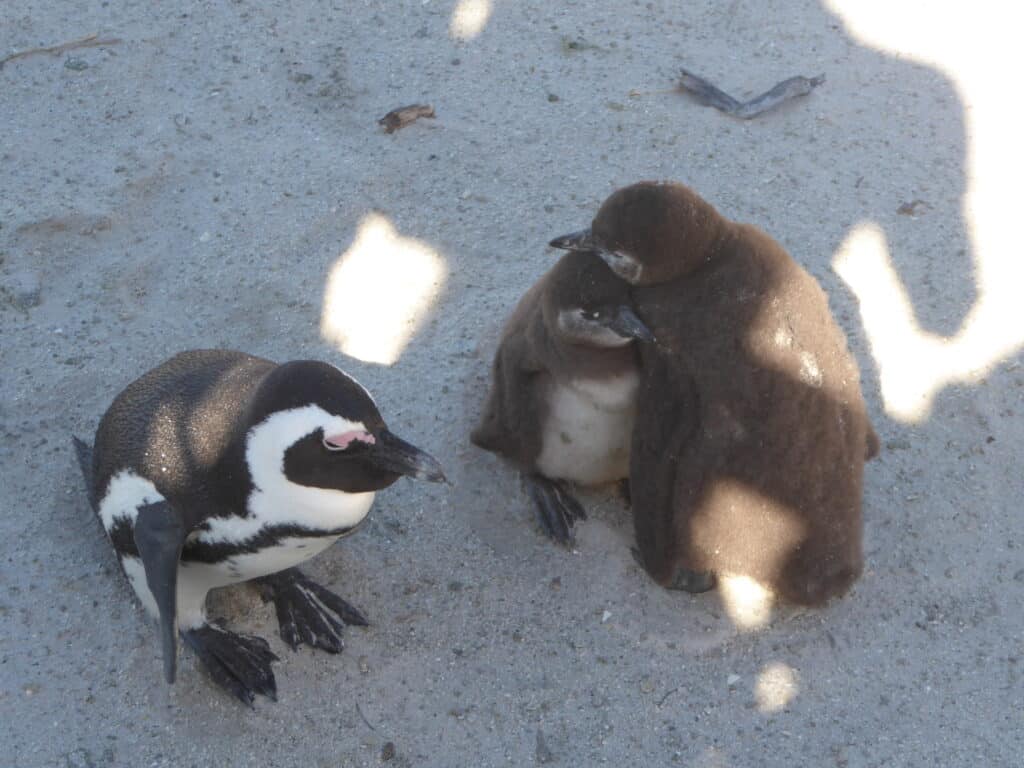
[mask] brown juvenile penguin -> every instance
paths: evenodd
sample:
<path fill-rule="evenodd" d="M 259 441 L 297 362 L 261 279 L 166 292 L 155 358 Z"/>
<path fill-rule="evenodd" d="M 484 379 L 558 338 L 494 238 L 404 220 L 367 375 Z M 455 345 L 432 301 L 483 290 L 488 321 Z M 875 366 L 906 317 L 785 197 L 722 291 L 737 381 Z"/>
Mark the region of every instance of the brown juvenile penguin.
<path fill-rule="evenodd" d="M 642 182 L 617 191 L 603 203 L 590 229 L 551 241 L 555 247 L 596 253 L 632 287 L 633 307 L 659 341 L 641 348 L 642 377 L 633 440 L 630 477 L 636 534 L 643 565 L 661 585 L 698 592 L 713 587 L 716 574 L 744 575 L 791 602 L 814 606 L 846 591 L 862 571 L 862 477 L 865 460 L 877 454 L 878 440 L 867 418 L 857 367 L 819 285 L 779 244 L 757 228 L 729 221 L 690 189 L 679 184 Z"/>
<path fill-rule="evenodd" d="M 637 355 L 632 341 L 653 338 L 628 305 L 629 287 L 592 253 L 568 253 L 522 297 L 503 329 L 492 371 L 493 382 L 480 423 L 470 436 L 475 445 L 502 456 L 520 470 L 544 531 L 562 545 L 570 545 L 574 521 L 586 515 L 563 481 L 591 486 L 626 478 L 629 468 L 629 445 L 632 432 L 638 376 Z"/>

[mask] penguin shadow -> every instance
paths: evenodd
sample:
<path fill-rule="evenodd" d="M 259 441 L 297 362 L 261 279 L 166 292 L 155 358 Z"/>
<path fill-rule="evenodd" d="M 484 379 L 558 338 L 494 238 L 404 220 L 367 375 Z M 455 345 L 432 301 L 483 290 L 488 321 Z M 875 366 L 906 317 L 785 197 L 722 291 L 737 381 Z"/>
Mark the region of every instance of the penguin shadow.
<path fill-rule="evenodd" d="M 707 32 L 712 46 L 701 63 L 688 58 L 686 64 L 726 91 L 764 90 L 759 66 L 749 64 L 762 58 L 765 39 L 786 38 L 788 29 L 808 30 L 812 49 L 801 53 L 809 68 L 821 68 L 828 80 L 811 95 L 751 122 L 741 122 L 686 98 L 686 115 L 706 129 L 724 131 L 720 152 L 743 149 L 733 158 L 742 173 L 760 182 L 737 192 L 746 211 L 735 218 L 757 224 L 787 243 L 827 242 L 827 254 L 834 254 L 856 225 L 874 223 L 888 241 L 892 265 L 913 304 L 921 330 L 949 338 L 963 326 L 979 297 L 974 278 L 979 266 L 963 214 L 967 186 L 965 106 L 951 78 L 939 69 L 877 48 L 858 38 L 852 24 L 818 0 L 805 0 L 763 8 L 755 3 L 733 2 L 728 13 L 717 14 Z M 815 61 L 815 50 L 835 50 L 834 58 Z M 722 188 L 711 174 L 698 188 Z M 789 199 L 785 211 L 777 201 L 779 193 Z M 868 32 L 885 33 L 876 20 Z M 710 175 L 714 164 L 694 172 Z M 861 17 L 853 7 L 848 14 L 855 21 Z M 788 205 L 799 198 L 798 214 Z"/>

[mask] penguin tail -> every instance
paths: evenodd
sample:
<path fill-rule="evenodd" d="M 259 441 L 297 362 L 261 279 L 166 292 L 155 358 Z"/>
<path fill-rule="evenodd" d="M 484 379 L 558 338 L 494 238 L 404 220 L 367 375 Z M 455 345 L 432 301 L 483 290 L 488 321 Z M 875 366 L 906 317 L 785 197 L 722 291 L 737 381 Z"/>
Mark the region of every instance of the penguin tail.
<path fill-rule="evenodd" d="M 86 443 L 76 436 L 72 436 L 72 438 L 79 466 L 82 473 L 90 503 L 95 512 L 97 506 L 93 484 L 93 449 Z"/>
<path fill-rule="evenodd" d="M 486 424 L 482 424 L 471 432 L 470 439 L 473 444 L 482 449 L 492 452 L 496 452 L 496 436 L 495 431 Z"/>
<path fill-rule="evenodd" d="M 879 454 L 881 446 L 879 437 L 869 421 L 867 427 L 865 460 L 869 461 L 873 459 Z"/>

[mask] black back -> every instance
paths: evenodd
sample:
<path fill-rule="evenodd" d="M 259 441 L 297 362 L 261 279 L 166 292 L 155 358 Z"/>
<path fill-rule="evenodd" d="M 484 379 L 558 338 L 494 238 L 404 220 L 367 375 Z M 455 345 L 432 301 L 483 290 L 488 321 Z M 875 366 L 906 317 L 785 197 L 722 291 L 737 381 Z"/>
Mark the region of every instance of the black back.
<path fill-rule="evenodd" d="M 93 486 L 97 498 L 103 498 L 113 475 L 126 469 L 153 482 L 159 492 L 185 515 L 189 529 L 201 520 L 243 503 L 251 487 L 242 451 L 236 450 L 251 422 L 246 417 L 256 390 L 277 366 L 274 362 L 231 350 L 189 350 L 175 356 L 128 385 L 112 403 L 100 423 L 95 439 L 93 462 Z"/>

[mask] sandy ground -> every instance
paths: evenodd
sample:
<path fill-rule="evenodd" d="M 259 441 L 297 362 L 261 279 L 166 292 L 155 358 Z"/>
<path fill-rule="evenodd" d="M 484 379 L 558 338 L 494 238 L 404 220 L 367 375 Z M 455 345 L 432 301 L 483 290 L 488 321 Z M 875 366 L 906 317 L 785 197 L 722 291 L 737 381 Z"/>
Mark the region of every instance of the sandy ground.
<path fill-rule="evenodd" d="M 1024 381 L 1020 288 L 1018 120 L 996 89 L 1022 62 L 1007 19 L 868 1 L 835 8 L 806 0 L 673 3 L 293 0 L 168 3 L 9 0 L 0 12 L 0 56 L 98 34 L 121 42 L 11 60 L 0 72 L 0 542 L 0 717 L 4 766 L 469 766 L 516 765 L 851 766 L 1015 766 L 1024 764 L 1024 535 L 1021 524 Z M 592 513 L 570 554 L 541 539 L 511 472 L 467 443 L 484 390 L 496 325 L 526 287 L 553 262 L 547 239 L 585 225 L 611 189 L 645 177 L 687 181 L 729 216 L 763 226 L 821 281 L 862 365 L 866 396 L 885 448 L 866 473 L 866 572 L 851 595 L 819 612 L 780 611 L 757 632 L 738 627 L 719 594 L 691 597 L 657 589 L 632 562 L 630 516 L 613 494 L 584 494 Z M 213 607 L 233 626 L 271 639 L 281 700 L 248 711 L 212 687 L 188 653 L 173 689 L 161 683 L 157 635 L 136 604 L 86 503 L 69 436 L 91 434 L 110 399 L 128 381 L 180 348 L 230 346 L 277 359 L 316 356 L 342 365 L 372 390 L 394 429 L 437 454 L 455 480 L 452 489 L 402 481 L 379 496 L 367 527 L 310 563 L 310 572 L 367 612 L 373 626 L 350 631 L 342 656 L 286 649 L 269 608 L 245 587 L 218 595 Z M 792 75 L 825 73 L 828 82 L 810 96 L 750 123 L 739 122 L 669 91 L 683 65 L 745 99 Z M 387 136 L 375 120 L 389 110 L 415 101 L 434 105 L 437 115 Z M 373 358 L 381 342 L 359 336 L 378 321 L 401 341 Z M 329 276 L 348 257 L 354 271 L 333 296 Z"/>

